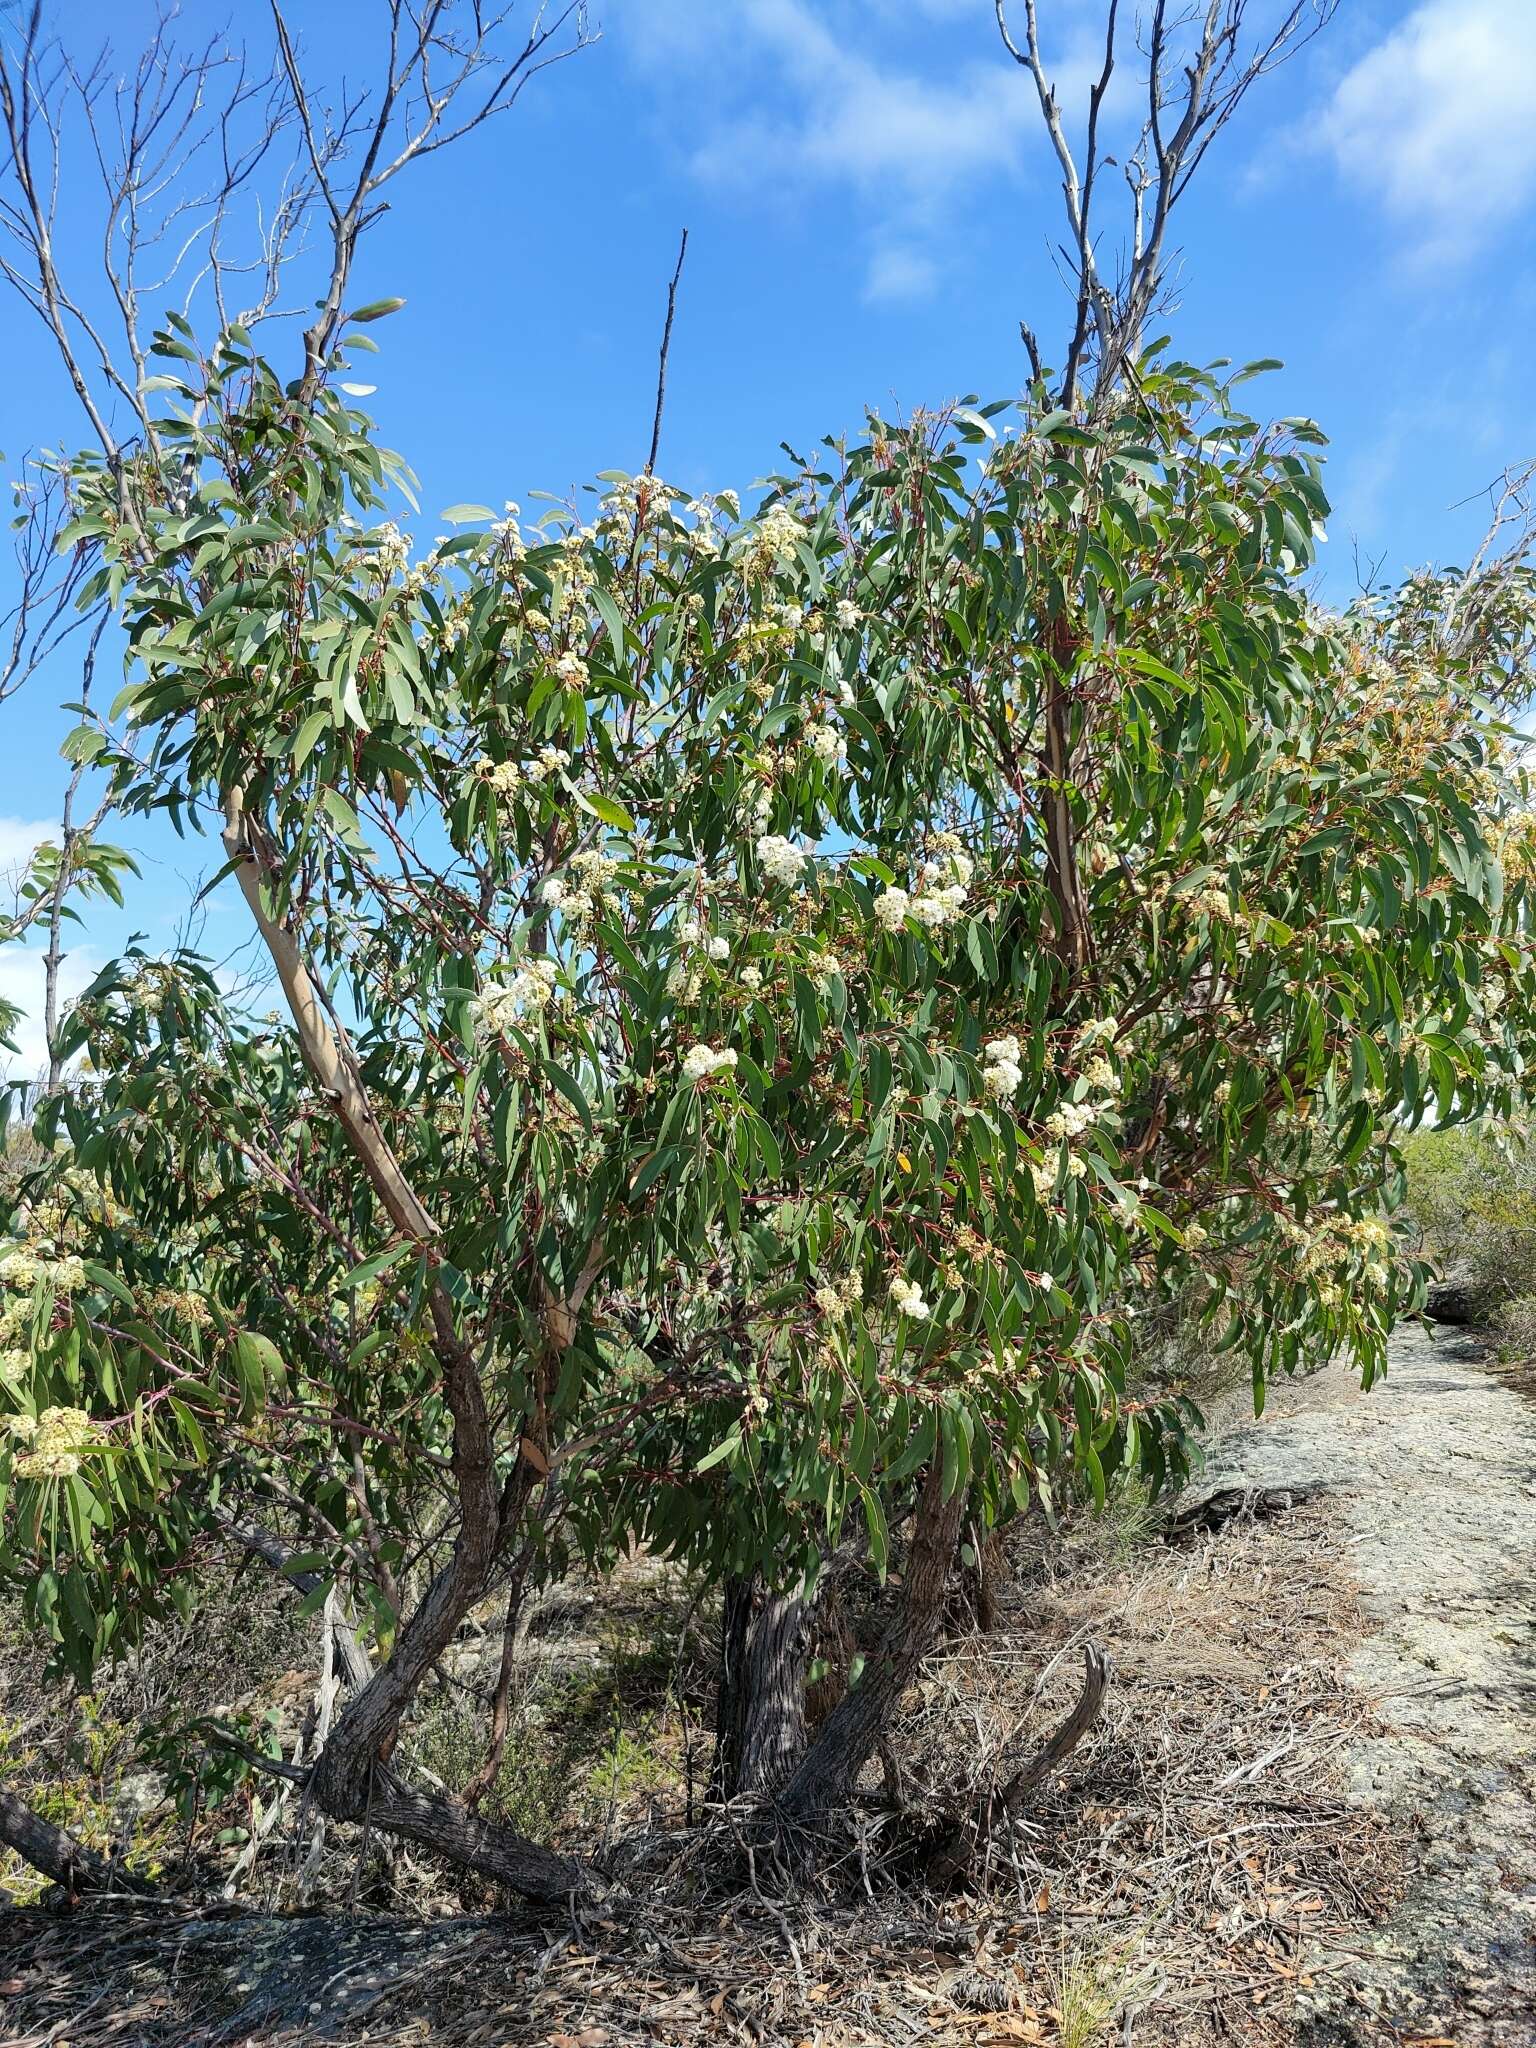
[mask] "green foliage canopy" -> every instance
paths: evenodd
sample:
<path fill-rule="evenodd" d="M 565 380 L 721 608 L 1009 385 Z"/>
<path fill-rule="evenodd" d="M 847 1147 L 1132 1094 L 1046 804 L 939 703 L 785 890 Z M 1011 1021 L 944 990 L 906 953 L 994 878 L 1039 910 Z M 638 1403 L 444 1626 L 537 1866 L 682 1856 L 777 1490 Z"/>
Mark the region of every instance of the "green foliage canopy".
<path fill-rule="evenodd" d="M 1071 1474 L 1096 1494 L 1128 1467 L 1160 1484 L 1180 1468 L 1189 1403 L 1137 1387 L 1138 1325 L 1191 1284 L 1255 1383 L 1341 1348 L 1371 1377 L 1424 1278 L 1384 1223 L 1399 1177 L 1395 1122 L 1509 1112 L 1523 1091 L 1533 1004 L 1520 782 L 1489 694 L 1506 690 L 1509 636 L 1409 630 L 1403 608 L 1329 616 L 1304 587 L 1326 506 L 1310 424 L 1259 425 L 1231 383 L 1152 355 L 1122 408 L 1089 427 L 1040 398 L 887 422 L 770 485 L 758 509 L 611 474 L 590 517 L 453 507 L 453 531 L 419 559 L 382 511 L 411 478 L 336 388 L 302 405 L 234 329 L 207 355 L 179 325 L 165 331 L 164 463 L 80 464 L 73 529 L 129 632 L 129 678 L 110 721 L 82 724 L 70 747 L 108 767 L 123 807 L 222 830 L 316 996 L 309 1023 L 355 1063 L 361 1127 L 284 1013 L 246 1015 L 198 959 L 127 956 L 97 978 L 69 1025 L 89 1070 L 41 1112 L 53 1153 L 5 1266 L 5 1564 L 79 1672 L 166 1604 L 222 1498 L 282 1501 L 391 1634 L 396 1580 L 448 1540 L 465 1453 L 444 1352 L 471 1362 L 502 1498 L 521 1464 L 550 1476 L 521 1519 L 545 1568 L 645 1541 L 716 1574 L 757 1567 L 781 1584 L 858 1528 L 877 1567 L 926 1467 L 998 1520 Z"/>

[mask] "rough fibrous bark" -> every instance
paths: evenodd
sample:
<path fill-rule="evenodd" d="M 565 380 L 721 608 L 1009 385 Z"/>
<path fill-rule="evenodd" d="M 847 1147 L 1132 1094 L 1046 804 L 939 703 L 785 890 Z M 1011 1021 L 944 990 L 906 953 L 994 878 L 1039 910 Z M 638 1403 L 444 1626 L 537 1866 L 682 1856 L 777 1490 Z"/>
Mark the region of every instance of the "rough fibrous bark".
<path fill-rule="evenodd" d="M 778 1798 L 779 1813 L 794 1826 L 812 1826 L 849 1803 L 859 1773 L 871 1755 L 892 1713 L 938 1635 L 948 1581 L 968 1500 L 964 1487 L 945 1499 L 940 1465 L 930 1466 L 919 1501 L 900 1605 L 879 1649 L 871 1656 L 860 1677 L 830 1715 Z"/>
<path fill-rule="evenodd" d="M 806 1741 L 805 1681 L 814 1604 L 796 1593 L 759 1592 L 754 1579 L 734 1576 L 727 1583 L 722 1619 L 722 1652 L 715 1763 L 710 1787 L 716 1800 L 761 1799 L 771 1796 L 803 1754 Z"/>
<path fill-rule="evenodd" d="M 806 1740 L 805 1683 L 812 1613 L 812 1604 L 797 1594 L 769 1594 L 762 1599 L 748 1638 L 746 1668 L 747 1700 L 737 1794 L 753 1798 L 769 1797 L 787 1777 L 804 1752 Z"/>

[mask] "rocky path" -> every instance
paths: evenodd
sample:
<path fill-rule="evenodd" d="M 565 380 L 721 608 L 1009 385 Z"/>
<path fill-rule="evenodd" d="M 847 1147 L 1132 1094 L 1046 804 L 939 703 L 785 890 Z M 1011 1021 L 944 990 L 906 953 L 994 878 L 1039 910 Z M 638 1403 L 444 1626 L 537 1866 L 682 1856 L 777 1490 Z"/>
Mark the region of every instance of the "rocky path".
<path fill-rule="evenodd" d="M 1309 1958 L 1315 1988 L 1303 1996 L 1299 2038 L 1307 2044 L 1417 2042 L 1425 2048 L 1523 2048 L 1536 2042 L 1536 1405 L 1489 1372 L 1478 1345 L 1455 1332 L 1414 1330 L 1393 1339 L 1389 1379 L 1365 1398 L 1345 1374 L 1329 1371 L 1288 1391 L 1272 1417 L 1221 1435 L 1205 1481 L 1210 1488 L 1319 1486 L 1331 1494 L 1342 1567 L 1354 1581 L 1369 1631 L 1348 1653 L 1348 1673 L 1374 1711 L 1371 1728 L 1343 1759 L 1351 1799 L 1409 1821 L 1420 1837 L 1413 1878 L 1400 1907 L 1350 1953 Z"/>

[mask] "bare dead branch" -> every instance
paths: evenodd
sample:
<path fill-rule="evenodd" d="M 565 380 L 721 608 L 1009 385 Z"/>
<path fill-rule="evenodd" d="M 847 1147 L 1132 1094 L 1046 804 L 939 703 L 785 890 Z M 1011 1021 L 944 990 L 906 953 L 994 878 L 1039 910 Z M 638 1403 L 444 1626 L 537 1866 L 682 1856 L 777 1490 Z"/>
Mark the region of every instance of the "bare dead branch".
<path fill-rule="evenodd" d="M 650 475 L 654 473 L 659 447 L 665 398 L 668 362 L 676 305 L 676 299 L 688 243 L 688 229 L 682 230 L 676 266 L 668 288 L 666 317 L 660 349 L 657 394 L 650 447 L 644 473 Z"/>
<path fill-rule="evenodd" d="M 1115 282 L 1108 282 L 1101 264 L 1092 209 L 1097 180 L 1107 162 L 1101 117 L 1117 58 L 1119 0 L 1107 0 L 1104 53 L 1099 73 L 1090 87 L 1081 158 L 1075 153 L 1041 49 L 1036 0 L 1023 0 L 1022 43 L 1008 25 L 1008 0 L 993 0 L 1004 49 L 1031 78 L 1049 140 L 1060 170 L 1069 237 L 1066 256 L 1074 287 L 1074 324 L 1064 362 L 1059 403 L 1078 405 L 1086 376 L 1091 407 L 1103 403 L 1134 368 L 1150 317 L 1165 293 L 1170 259 L 1166 240 L 1171 216 L 1212 144 L 1257 81 L 1301 50 L 1333 18 L 1339 0 L 1283 0 L 1272 28 L 1252 32 L 1253 0 L 1203 0 L 1199 6 L 1170 11 L 1169 0 L 1153 0 L 1144 53 L 1148 109 L 1139 140 L 1123 161 L 1131 212 Z"/>

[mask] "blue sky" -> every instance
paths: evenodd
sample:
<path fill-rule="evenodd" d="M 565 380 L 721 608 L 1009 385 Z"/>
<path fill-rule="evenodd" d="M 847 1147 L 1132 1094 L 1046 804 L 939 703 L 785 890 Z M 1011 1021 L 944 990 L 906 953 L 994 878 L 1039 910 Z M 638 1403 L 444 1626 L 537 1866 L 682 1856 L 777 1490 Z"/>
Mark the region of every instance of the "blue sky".
<path fill-rule="evenodd" d="M 514 112 L 399 181 L 359 263 L 353 302 L 402 293 L 407 309 L 373 330 L 384 352 L 365 366 L 382 434 L 422 475 L 424 534 L 448 503 L 566 492 L 603 467 L 639 468 L 648 444 L 660 319 L 680 228 L 690 228 L 659 469 L 690 490 L 751 483 L 791 444 L 858 423 L 864 403 L 903 406 L 1016 392 L 1025 374 L 1017 323 L 1025 317 L 1058 359 L 1067 308 L 1050 256 L 1061 230 L 1059 189 L 1028 81 L 999 48 L 989 0 L 592 0 L 597 45 L 534 81 Z M 1250 392 L 1267 411 L 1309 413 L 1332 437 L 1327 593 L 1347 597 L 1359 558 L 1388 572 L 1464 554 L 1480 522 L 1473 498 L 1505 464 L 1536 455 L 1536 375 L 1527 341 L 1536 304 L 1536 0 L 1343 0 L 1338 18 L 1300 58 L 1257 88 L 1176 215 L 1180 288 L 1171 331 L 1192 358 L 1281 356 L 1287 368 Z M 0 880 L 56 810 L 67 674 L 0 709 Z M 1 305 L 0 445 L 12 466 L 27 447 L 82 439 L 83 428 L 41 330 L 14 301 Z M 168 945 L 198 874 L 217 854 L 162 833 L 139 837 L 148 876 L 133 919 L 93 918 L 70 963 L 77 984 L 137 925 Z M 315 87 L 366 71 L 379 26 L 374 0 L 288 0 Z M 1039 0 L 1043 33 L 1069 115 L 1082 100 L 1101 0 Z M 123 63 L 136 57 L 153 11 L 140 0 L 56 0 L 53 16 L 77 51 L 109 39 Z M 182 0 L 189 33 L 233 21 L 255 47 L 268 35 L 261 0 Z M 62 196 L 60 258 L 89 266 L 95 222 L 84 183 Z M 0 956 L 0 993 L 31 1000 L 36 964 L 15 948 Z M 240 927 L 215 896 L 204 943 L 218 953 Z"/>

